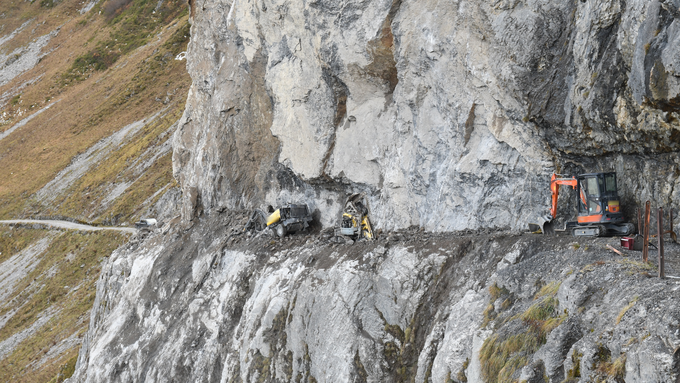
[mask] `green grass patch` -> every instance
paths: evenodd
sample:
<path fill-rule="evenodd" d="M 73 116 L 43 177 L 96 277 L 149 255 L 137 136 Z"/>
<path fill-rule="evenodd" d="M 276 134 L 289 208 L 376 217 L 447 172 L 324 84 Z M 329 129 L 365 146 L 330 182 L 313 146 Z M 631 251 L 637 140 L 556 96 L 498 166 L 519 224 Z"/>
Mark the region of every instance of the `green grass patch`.
<path fill-rule="evenodd" d="M 182 26 L 174 32 L 172 36 L 164 43 L 163 47 L 174 55 L 176 55 L 185 50 L 190 39 L 190 28 L 191 26 L 188 20 L 184 20 Z"/>
<path fill-rule="evenodd" d="M 53 0 L 40 0 L 39 4 L 41 7 L 48 8 L 53 8 L 55 5 L 55 1 Z M 33 2 L 35 0 L 31 1 Z"/>
<path fill-rule="evenodd" d="M 497 315 L 495 311 L 494 306 L 493 304 L 489 304 L 485 309 L 483 313 L 483 321 L 481 325 L 481 329 L 487 327 L 490 322 L 496 319 Z"/>
<path fill-rule="evenodd" d="M 75 367 L 77 362 L 78 356 L 76 355 L 67 361 L 67 362 L 60 366 L 59 371 L 56 376 L 51 379 L 49 383 L 61 383 L 72 376 L 75 371 Z"/>
<path fill-rule="evenodd" d="M 482 373 L 485 381 L 490 383 L 503 382 L 512 382 L 512 376 L 515 371 L 526 365 L 528 356 L 537 350 L 540 345 L 533 334 L 526 332 L 510 336 L 509 338 L 503 339 L 496 334 L 486 340 L 480 352 L 480 360 L 482 363 Z"/>
<path fill-rule="evenodd" d="M 624 381 L 625 373 L 626 353 L 621 354 L 618 358 L 612 361 L 611 351 L 603 344 L 598 344 L 597 352 L 595 355 L 594 369 L 597 376 L 595 377 L 597 381 L 607 381 L 622 382 Z"/>
<path fill-rule="evenodd" d="M 625 353 L 620 355 L 617 359 L 610 363 L 604 363 L 600 365 L 600 369 L 608 376 L 614 378 L 614 380 L 618 382 L 623 380 L 625 377 L 625 366 L 627 357 Z"/>
<path fill-rule="evenodd" d="M 567 371 L 566 377 L 565 381 L 568 382 L 577 381 L 577 378 L 581 378 L 581 360 L 584 355 L 576 350 L 571 355 L 572 364 L 572 368 Z"/>
<path fill-rule="evenodd" d="M 509 295 L 509 291 L 504 287 L 499 287 L 496 282 L 493 285 L 489 286 L 490 300 L 491 302 L 495 302 L 499 297 Z"/>
<path fill-rule="evenodd" d="M 538 299 L 547 296 L 555 296 L 557 293 L 561 285 L 561 281 L 554 281 L 542 287 L 536 295 L 535 295 L 534 299 Z"/>
<path fill-rule="evenodd" d="M 25 249 L 33 243 L 49 234 L 48 230 L 36 230 L 18 227 L 14 228 L 4 225 L 0 225 L 0 262 L 3 262 Z"/>
<path fill-rule="evenodd" d="M 481 325 L 482 328 L 486 327 L 489 323 L 497 318 L 499 313 L 496 313 L 494 304 L 497 300 L 501 298 L 505 298 L 501 303 L 500 307 L 501 311 L 504 311 L 511 307 L 513 303 L 513 298 L 509 290 L 504 287 L 500 287 L 495 283 L 489 286 L 488 290 L 490 295 L 490 304 L 486 308 L 483 313 L 483 317 L 484 319 Z"/>
<path fill-rule="evenodd" d="M 404 383 L 412 381 L 415 374 L 415 366 L 414 362 L 417 361 L 417 354 L 413 343 L 415 342 L 416 316 L 413 317 L 408 327 L 404 330 L 398 325 L 392 325 L 387 322 L 382 313 L 378 309 L 377 314 L 385 324 L 384 331 L 393 338 L 384 343 L 383 355 L 390 368 L 391 374 L 391 381 L 398 383 Z M 431 364 L 426 371 L 426 377 L 431 373 Z"/>
<path fill-rule="evenodd" d="M 558 314 L 558 301 L 555 297 L 560 284 L 559 282 L 553 282 L 543 287 L 534 298 L 537 302 L 533 303 L 527 310 L 508 319 L 508 322 L 516 320 L 522 321 L 524 331 L 517 333 L 500 335 L 495 333 L 485 341 L 480 352 L 480 360 L 482 368 L 482 374 L 485 381 L 490 383 L 511 382 L 513 374 L 527 364 L 531 357 L 546 341 L 548 334 L 563 322 L 567 316 Z"/>
<path fill-rule="evenodd" d="M 623 259 L 617 259 L 616 262 L 627 267 L 629 271 L 636 272 L 647 272 L 651 271 L 656 270 L 656 266 L 651 262 L 645 262 L 637 261 L 630 259 L 625 258 Z"/>

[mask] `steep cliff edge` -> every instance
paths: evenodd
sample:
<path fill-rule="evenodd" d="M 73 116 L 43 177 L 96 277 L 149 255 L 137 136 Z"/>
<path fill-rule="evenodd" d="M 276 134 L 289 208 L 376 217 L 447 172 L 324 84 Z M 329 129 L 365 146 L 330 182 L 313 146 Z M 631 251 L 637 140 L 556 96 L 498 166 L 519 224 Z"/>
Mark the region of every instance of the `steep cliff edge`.
<path fill-rule="evenodd" d="M 549 382 L 578 381 L 675 382 L 680 375 L 680 316 L 677 280 L 650 279 L 654 266 L 637 261 L 638 251 L 622 257 L 604 248 L 616 239 L 574 239 L 565 235 L 549 242 L 541 236 L 480 233 L 476 235 L 430 234 L 414 230 L 394 232 L 379 240 L 348 245 L 331 244 L 326 233 L 291 236 L 276 242 L 265 236 L 249 237 L 240 230 L 248 215 L 228 213 L 196 223 L 190 230 L 166 229 L 116 251 L 102 269 L 89 328 L 72 382 L 435 382 Z M 673 259 L 680 257 L 679 246 L 670 248 Z"/>
<path fill-rule="evenodd" d="M 547 212 L 548 198 L 546 183 L 551 172 L 571 173 L 616 170 L 621 174 L 624 207 L 650 199 L 665 205 L 678 203 L 679 148 L 680 40 L 679 1 L 578 1 L 415 1 L 237 1 L 199 0 L 192 2 L 193 21 L 188 66 L 193 82 L 182 123 L 175 137 L 173 167 L 184 191 L 185 219 L 189 219 L 199 206 L 207 212 L 266 203 L 307 202 L 320 211 L 324 225 L 333 224 L 346 191 L 367 191 L 376 225 L 389 230 L 416 225 L 435 231 L 487 228 L 516 229 Z"/>

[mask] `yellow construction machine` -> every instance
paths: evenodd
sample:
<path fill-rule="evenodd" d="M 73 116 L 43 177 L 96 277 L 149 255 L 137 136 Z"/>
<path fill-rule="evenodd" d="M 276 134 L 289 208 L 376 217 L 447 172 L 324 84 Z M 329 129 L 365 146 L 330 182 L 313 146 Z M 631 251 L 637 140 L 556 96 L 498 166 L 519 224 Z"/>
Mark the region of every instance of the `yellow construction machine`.
<path fill-rule="evenodd" d="M 313 219 L 306 204 L 298 205 L 294 204 L 290 204 L 275 210 L 270 206 L 268 210 L 269 214 L 267 217 L 261 210 L 256 209 L 251 216 L 244 229 L 244 231 L 252 230 L 261 231 L 269 227 L 274 233 L 280 237 L 284 237 L 287 233 L 294 233 L 302 231 L 308 228 Z"/>
<path fill-rule="evenodd" d="M 374 239 L 374 235 L 368 215 L 369 212 L 367 206 L 365 196 L 362 192 L 356 194 L 352 194 L 346 201 L 342 218 L 341 227 L 338 234 L 349 237 L 354 240 L 358 240 L 363 239 L 370 240 Z"/>

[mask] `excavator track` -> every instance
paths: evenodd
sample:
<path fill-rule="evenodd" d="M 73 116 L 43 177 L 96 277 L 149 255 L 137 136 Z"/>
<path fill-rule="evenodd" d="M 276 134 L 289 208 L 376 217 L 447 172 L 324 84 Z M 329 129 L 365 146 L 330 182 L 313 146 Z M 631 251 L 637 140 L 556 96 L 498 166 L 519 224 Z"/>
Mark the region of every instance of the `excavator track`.
<path fill-rule="evenodd" d="M 575 236 L 600 237 L 605 236 L 608 230 L 602 225 L 590 225 L 588 226 L 579 226 L 572 229 L 572 235 Z"/>
<path fill-rule="evenodd" d="M 601 237 L 611 235 L 629 235 L 633 233 L 635 229 L 634 225 L 630 223 L 625 223 L 621 224 L 600 224 L 572 227 L 571 232 L 573 236 Z"/>

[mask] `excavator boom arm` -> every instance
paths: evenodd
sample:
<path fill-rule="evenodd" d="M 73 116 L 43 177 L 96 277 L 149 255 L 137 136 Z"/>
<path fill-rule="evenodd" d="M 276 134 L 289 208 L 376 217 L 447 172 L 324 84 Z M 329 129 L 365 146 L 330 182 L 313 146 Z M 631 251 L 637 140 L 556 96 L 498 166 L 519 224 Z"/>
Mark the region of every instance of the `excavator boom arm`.
<path fill-rule="evenodd" d="M 551 186 L 550 186 L 552 194 L 552 203 L 550 211 L 553 219 L 556 218 L 557 207 L 557 203 L 559 192 L 559 185 L 566 185 L 570 186 L 575 189 L 577 185 L 577 181 L 575 177 L 567 178 L 557 178 L 557 176 L 554 172 L 551 178 Z"/>

